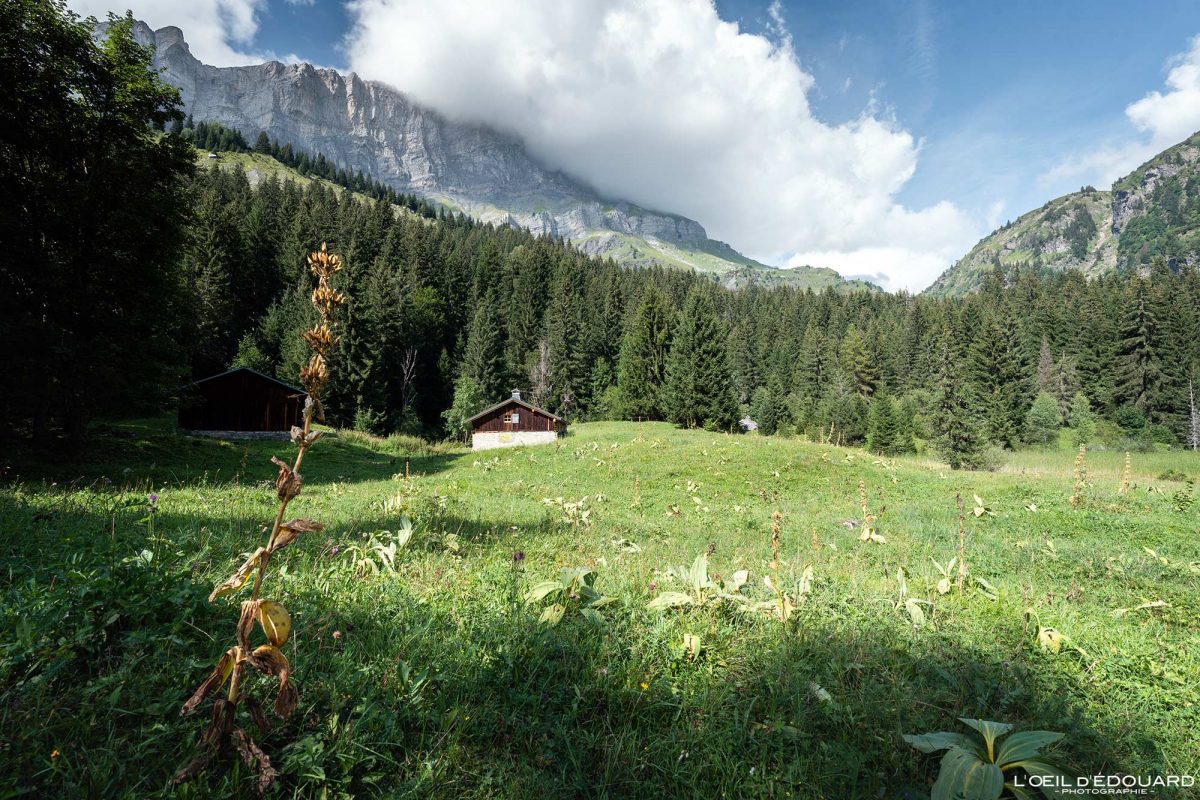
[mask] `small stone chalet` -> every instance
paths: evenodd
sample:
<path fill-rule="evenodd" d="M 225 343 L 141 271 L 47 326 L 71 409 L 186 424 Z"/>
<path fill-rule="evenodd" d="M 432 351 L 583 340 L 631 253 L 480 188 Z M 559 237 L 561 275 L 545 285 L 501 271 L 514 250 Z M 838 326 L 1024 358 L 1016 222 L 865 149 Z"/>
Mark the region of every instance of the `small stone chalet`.
<path fill-rule="evenodd" d="M 560 436 L 566 434 L 566 422 L 556 415 L 522 400 L 519 391 L 513 391 L 511 397 L 478 413 L 469 420 L 472 427 L 472 449 L 476 451 L 515 446 L 552 443 Z"/>

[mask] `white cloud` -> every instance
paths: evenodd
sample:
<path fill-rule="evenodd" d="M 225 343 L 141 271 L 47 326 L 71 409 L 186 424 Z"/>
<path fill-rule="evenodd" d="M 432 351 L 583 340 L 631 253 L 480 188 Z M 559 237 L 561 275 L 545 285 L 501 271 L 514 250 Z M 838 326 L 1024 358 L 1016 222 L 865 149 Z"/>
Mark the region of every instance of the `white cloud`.
<path fill-rule="evenodd" d="M 1200 34 L 1191 39 L 1188 50 L 1175 56 L 1168 61 L 1169 70 L 1165 82 L 1165 91 L 1154 90 L 1125 108 L 1125 115 L 1140 136 L 1130 136 L 1118 141 L 1107 143 L 1079 156 L 1071 158 L 1042 176 L 1043 182 L 1072 178 L 1080 178 L 1105 188 L 1161 151 L 1182 141 L 1200 129 Z"/>
<path fill-rule="evenodd" d="M 345 44 L 353 69 L 365 77 L 383 80 L 455 119 L 485 122 L 521 135 L 538 157 L 588 181 L 604 194 L 687 215 L 701 221 L 712 235 L 770 263 L 809 263 L 851 273 L 886 273 L 890 288 L 922 288 L 973 244 L 980 230 L 963 212 L 946 202 L 924 209 L 906 209 L 895 197 L 915 171 L 921 144 L 909 133 L 871 107 L 849 123 L 830 126 L 815 117 L 807 99 L 815 80 L 800 67 L 776 4 L 769 7 L 770 36 L 751 35 L 720 19 L 710 0 L 613 0 L 585 3 L 528 3 L 517 0 L 350 0 L 348 8 L 354 24 Z"/>
<path fill-rule="evenodd" d="M 266 54 L 248 52 L 245 48 L 249 46 L 259 28 L 258 15 L 266 8 L 267 0 L 68 0 L 68 7 L 85 17 L 91 15 L 103 20 L 110 11 L 121 14 L 130 8 L 135 16 L 155 29 L 173 25 L 182 29 L 193 55 L 205 63 L 220 66 L 228 66 L 261 63 L 269 58 Z"/>

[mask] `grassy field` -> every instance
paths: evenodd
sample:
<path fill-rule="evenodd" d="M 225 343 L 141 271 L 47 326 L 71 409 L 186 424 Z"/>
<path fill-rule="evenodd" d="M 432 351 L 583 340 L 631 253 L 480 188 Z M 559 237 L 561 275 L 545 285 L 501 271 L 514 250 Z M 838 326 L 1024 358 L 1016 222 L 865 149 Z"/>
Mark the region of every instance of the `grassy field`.
<path fill-rule="evenodd" d="M 786 440 L 677 430 L 665 424 L 576 424 L 559 446 L 473 454 L 457 448 L 346 435 L 318 443 L 305 461 L 306 488 L 293 509 L 326 525 L 274 559 L 265 594 L 290 608 L 296 625 L 287 649 L 301 693 L 298 713 L 260 738 L 283 775 L 275 796 L 925 798 L 938 762 L 909 748 L 900 734 L 961 729 L 960 715 L 1065 732 L 1051 759 L 1073 773 L 1200 773 L 1199 518 L 1180 475 L 1196 476 L 1200 460 L 1191 453 L 1134 454 L 1130 491 L 1119 494 L 1123 453 L 1089 453 L 1089 477 L 1073 506 L 1072 453 L 1018 453 L 997 473 L 955 473 L 920 457 L 883 461 L 859 451 Z M 206 597 L 260 543 L 275 506 L 269 455 L 292 449 L 278 442 L 230 443 L 177 437 L 154 421 L 109 426 L 85 456 L 66 462 L 9 454 L 1 487 L 0 796 L 201 797 L 250 794 L 250 779 L 239 764 L 173 790 L 170 777 L 189 759 L 202 719 L 179 717 L 179 706 L 232 640 L 237 600 Z M 646 606 L 659 592 L 688 590 L 664 571 L 707 551 L 714 580 L 748 569 L 743 600 L 655 611 Z M 528 589 L 572 566 L 595 570 L 595 589 L 615 601 L 586 617 L 572 599 L 556 627 L 537 622 L 552 599 L 525 604 Z M 787 624 L 745 606 L 777 599 L 762 581 L 771 571 L 771 514 L 782 513 L 781 581 L 797 604 Z M 958 552 L 957 492 L 966 500 L 966 586 L 941 595 L 938 568 Z M 860 480 L 884 542 L 859 541 Z M 1066 636 L 1057 652 L 1039 645 L 1038 625 Z M 406 516 L 413 522 L 411 539 L 396 538 Z M 799 585 L 808 565 L 814 577 L 806 594 Z M 158 495 L 157 513 L 146 513 L 149 493 Z"/>

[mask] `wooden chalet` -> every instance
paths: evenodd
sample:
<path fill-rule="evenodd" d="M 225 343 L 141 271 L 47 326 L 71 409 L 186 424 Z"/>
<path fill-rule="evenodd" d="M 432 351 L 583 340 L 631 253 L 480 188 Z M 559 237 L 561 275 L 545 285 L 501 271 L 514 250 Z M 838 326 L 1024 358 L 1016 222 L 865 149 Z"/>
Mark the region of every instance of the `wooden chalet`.
<path fill-rule="evenodd" d="M 512 397 L 483 410 L 469 419 L 472 429 L 472 450 L 482 450 L 521 445 L 550 443 L 566 433 L 566 423 L 562 418 L 522 400 L 520 391 L 513 391 Z"/>
<path fill-rule="evenodd" d="M 186 430 L 209 432 L 287 432 L 295 425 L 302 425 L 306 391 L 246 367 L 241 367 L 203 379 L 184 387 L 178 415 L 179 427 Z"/>

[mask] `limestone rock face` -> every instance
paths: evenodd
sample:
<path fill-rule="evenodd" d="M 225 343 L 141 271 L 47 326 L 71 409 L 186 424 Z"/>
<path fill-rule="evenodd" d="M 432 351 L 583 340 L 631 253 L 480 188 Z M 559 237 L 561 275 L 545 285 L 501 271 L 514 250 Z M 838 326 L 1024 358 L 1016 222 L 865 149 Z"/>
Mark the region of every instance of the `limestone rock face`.
<path fill-rule="evenodd" d="M 168 27 L 153 31 L 140 22 L 135 32 L 140 41 L 155 47 L 155 61 L 165 79 L 180 89 L 186 113 L 198 120 L 215 121 L 240 130 L 251 140 L 261 131 L 282 142 L 312 153 L 322 153 L 347 170 L 359 170 L 398 189 L 446 202 L 486 221 L 519 225 L 534 232 L 579 241 L 606 231 L 678 244 L 704 244 L 709 238 L 700 223 L 675 215 L 644 210 L 628 203 L 606 201 L 580 182 L 536 162 L 519 140 L 485 126 L 453 122 L 417 104 L 391 86 L 307 64 L 266 63 L 252 66 L 219 68 L 203 64 L 192 55 L 180 28 Z M 603 235 L 586 249 L 603 251 Z"/>

